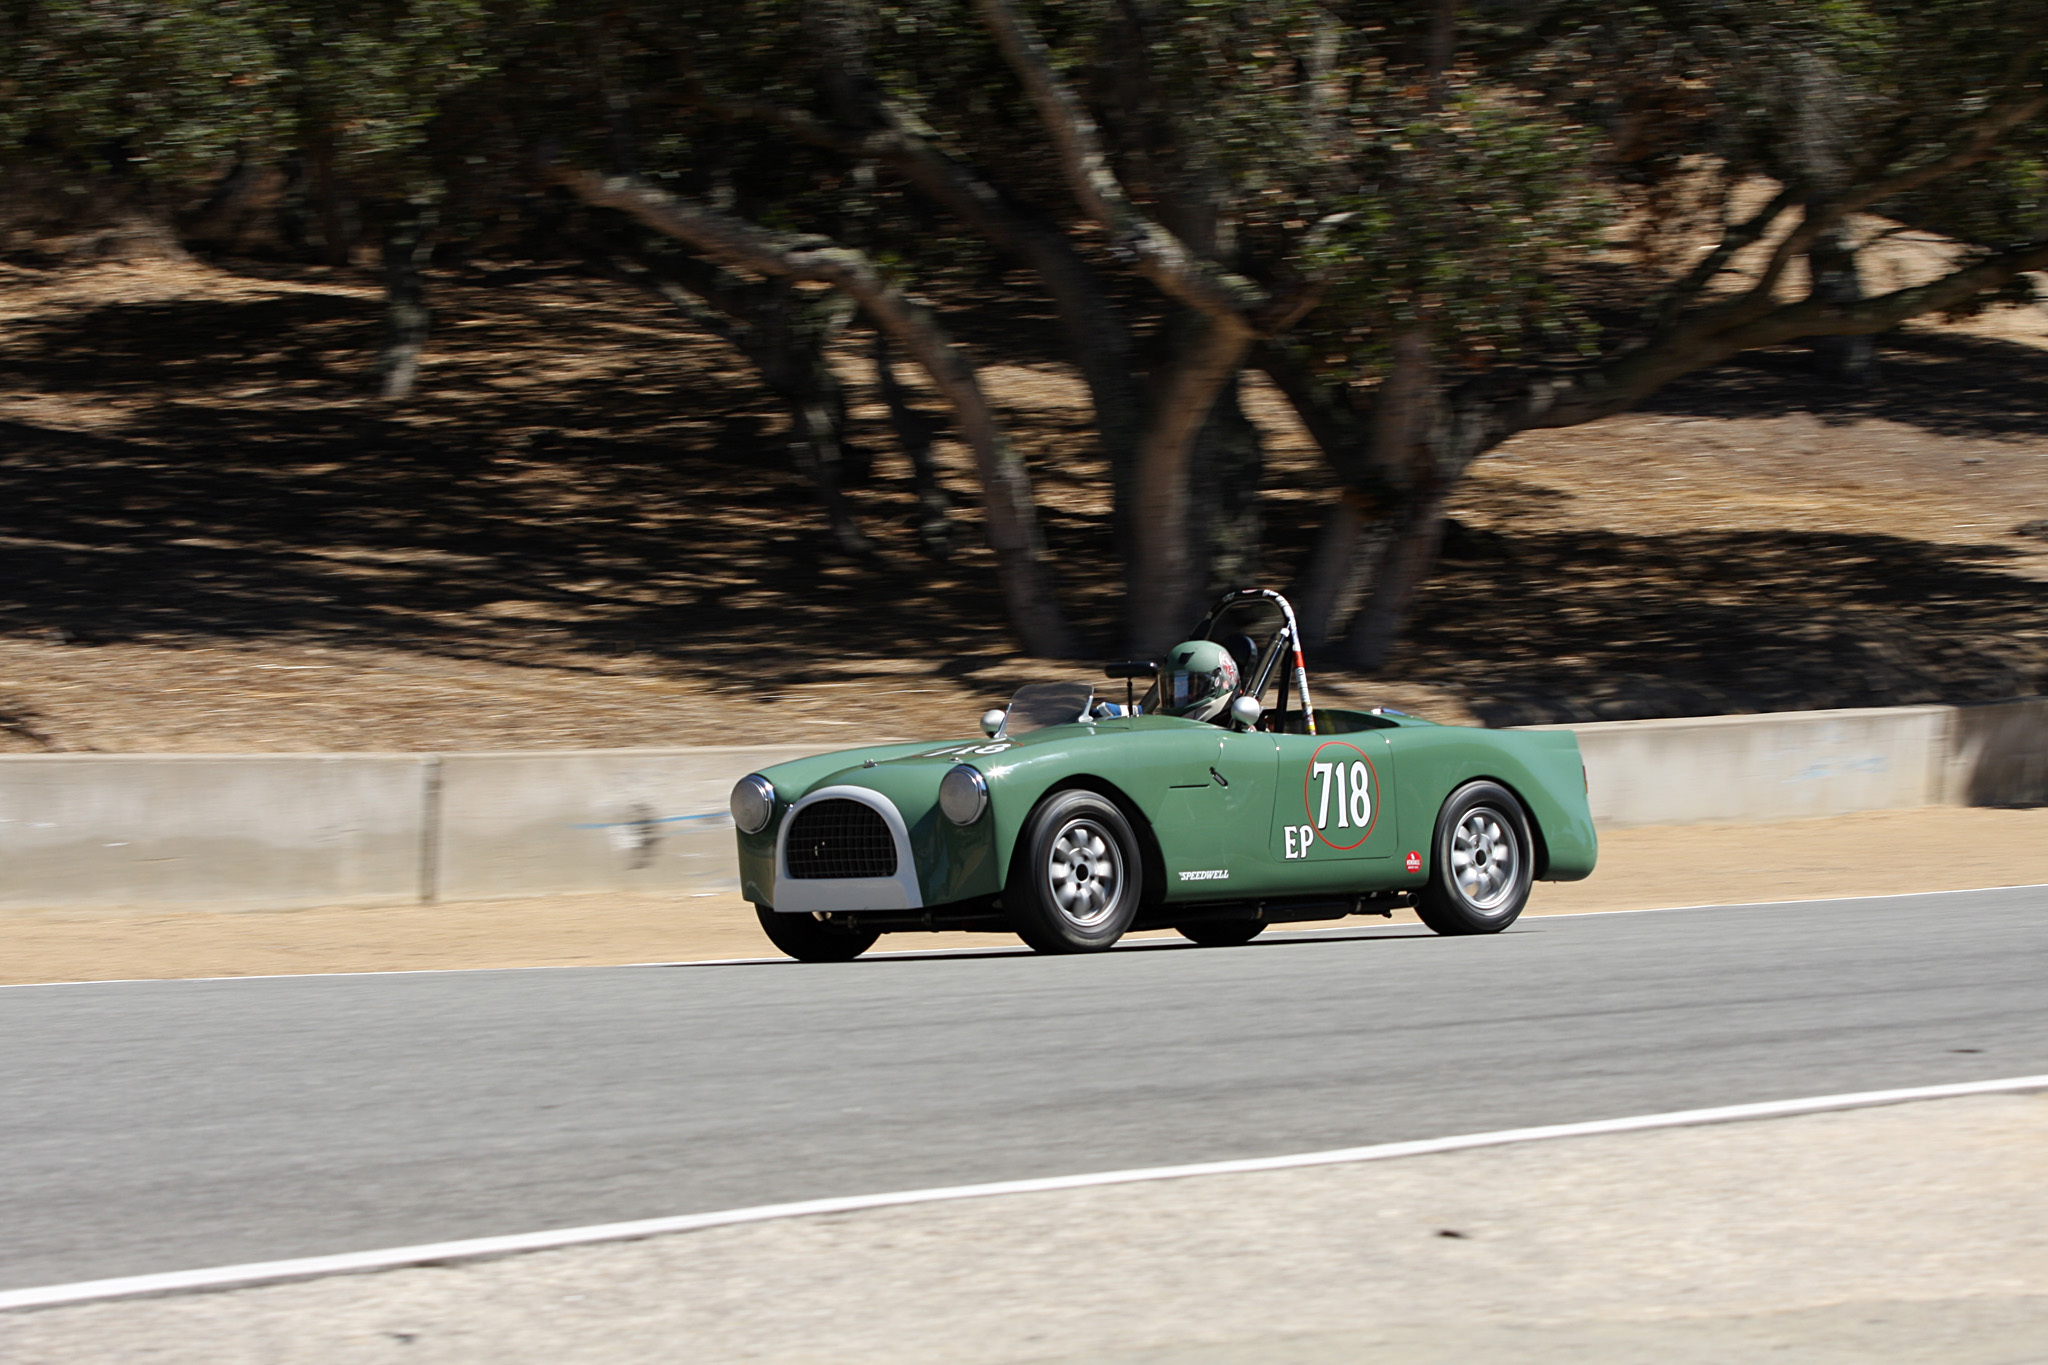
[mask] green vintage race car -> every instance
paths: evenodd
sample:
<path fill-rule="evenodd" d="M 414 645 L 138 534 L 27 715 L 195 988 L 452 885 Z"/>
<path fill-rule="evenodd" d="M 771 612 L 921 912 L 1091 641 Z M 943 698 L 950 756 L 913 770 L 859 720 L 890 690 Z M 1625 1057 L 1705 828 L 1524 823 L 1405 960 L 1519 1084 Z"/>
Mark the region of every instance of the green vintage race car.
<path fill-rule="evenodd" d="M 1245 590 L 1227 594 L 1167 659 L 1109 665 L 1124 700 L 1099 700 L 1090 682 L 1032 684 L 983 718 L 982 739 L 864 747 L 781 764 L 741 779 L 731 795 L 743 889 L 776 947 L 803 961 L 851 960 L 887 931 L 950 929 L 1013 932 L 1043 953 L 1104 950 L 1132 929 L 1170 927 L 1201 945 L 1243 944 L 1271 923 L 1334 919 L 1410 906 L 1439 934 L 1497 933 L 1518 918 L 1535 880 L 1577 880 L 1592 872 L 1598 852 L 1576 737 L 1568 731 L 1502 731 L 1435 724 L 1385 708 L 1362 711 L 1313 707 L 1292 607 L 1276 592 Z"/>

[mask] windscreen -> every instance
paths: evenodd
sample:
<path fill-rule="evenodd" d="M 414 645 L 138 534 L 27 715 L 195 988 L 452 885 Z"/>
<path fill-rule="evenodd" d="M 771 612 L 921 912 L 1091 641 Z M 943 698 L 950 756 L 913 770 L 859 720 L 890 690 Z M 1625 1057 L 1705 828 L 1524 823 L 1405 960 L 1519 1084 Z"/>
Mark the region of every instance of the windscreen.
<path fill-rule="evenodd" d="M 1077 722 L 1086 716 L 1093 702 L 1094 688 L 1091 683 L 1031 683 L 1019 688 L 1010 699 L 1004 733 L 1012 736 L 1051 726 Z"/>

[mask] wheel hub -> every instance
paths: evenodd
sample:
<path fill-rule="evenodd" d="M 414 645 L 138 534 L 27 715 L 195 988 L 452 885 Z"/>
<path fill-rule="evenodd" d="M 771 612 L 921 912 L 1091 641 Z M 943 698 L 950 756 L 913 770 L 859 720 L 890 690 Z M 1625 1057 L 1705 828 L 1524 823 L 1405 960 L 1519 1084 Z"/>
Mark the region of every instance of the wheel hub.
<path fill-rule="evenodd" d="M 1453 831 L 1451 858 L 1453 878 L 1461 894 L 1474 909 L 1485 911 L 1497 909 L 1511 897 L 1518 879 L 1520 855 L 1518 841 L 1512 828 L 1498 812 L 1482 806 L 1467 813 Z"/>
<path fill-rule="evenodd" d="M 1107 920 L 1116 904 L 1123 877 L 1121 855 L 1112 837 L 1092 820 L 1082 819 L 1069 822 L 1051 842 L 1045 869 L 1053 900 L 1063 917 L 1079 928 L 1092 928 Z"/>

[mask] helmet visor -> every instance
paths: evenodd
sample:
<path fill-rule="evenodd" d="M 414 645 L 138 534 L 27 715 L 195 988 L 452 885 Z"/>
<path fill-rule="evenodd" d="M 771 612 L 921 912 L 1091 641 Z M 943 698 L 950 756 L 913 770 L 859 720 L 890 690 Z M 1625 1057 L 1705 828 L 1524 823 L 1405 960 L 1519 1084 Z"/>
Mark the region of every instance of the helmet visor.
<path fill-rule="evenodd" d="M 1166 708 L 1169 712 L 1177 714 L 1209 698 L 1227 685 L 1221 669 L 1200 672 L 1176 670 L 1169 673 L 1166 680 Z"/>

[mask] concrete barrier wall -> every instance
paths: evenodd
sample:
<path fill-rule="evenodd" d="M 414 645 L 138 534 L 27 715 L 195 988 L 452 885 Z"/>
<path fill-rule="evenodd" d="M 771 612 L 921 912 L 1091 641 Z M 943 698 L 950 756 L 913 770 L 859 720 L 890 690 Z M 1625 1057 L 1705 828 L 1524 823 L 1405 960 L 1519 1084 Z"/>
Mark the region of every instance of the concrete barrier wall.
<path fill-rule="evenodd" d="M 441 755 L 0 756 L 0 908 L 138 907 L 281 908 L 312 904 L 433 902 L 610 890 L 711 893 L 737 886 L 726 795 L 745 772 L 817 751 L 818 745 Z M 1922 707 L 1575 725 L 1585 758 L 1595 819 L 1605 827 L 1726 820 L 1774 820 L 1936 804 L 2048 804 L 2048 697 L 1966 707 Z"/>
<path fill-rule="evenodd" d="M 1954 708 L 1952 715 L 1941 803 L 1983 806 L 2048 805 L 2048 696 Z"/>
<path fill-rule="evenodd" d="M 1719 820 L 1779 820 L 1943 803 L 1947 774 L 1947 739 L 1953 708 L 1931 706 L 1603 723 L 1567 727 L 1578 733 L 1595 823 L 1609 827 L 1690 823 Z"/>
<path fill-rule="evenodd" d="M 602 890 L 737 891 L 738 887 L 729 796 L 734 782 L 752 770 L 818 752 L 817 745 L 448 755 L 441 760 L 438 873 L 430 895 L 455 900 Z"/>
<path fill-rule="evenodd" d="M 211 908 L 256 908 L 345 903 L 400 903 L 419 899 L 430 759 L 420 756 L 203 756 L 33 755 L 0 757 L 0 907 L 205 906 Z"/>

